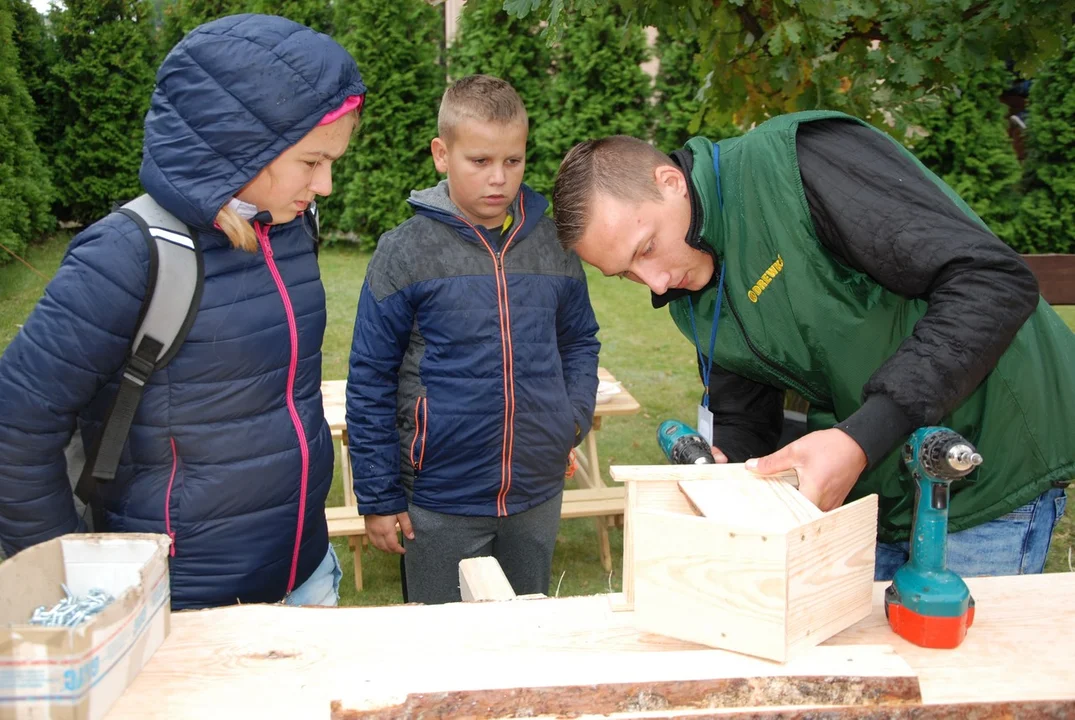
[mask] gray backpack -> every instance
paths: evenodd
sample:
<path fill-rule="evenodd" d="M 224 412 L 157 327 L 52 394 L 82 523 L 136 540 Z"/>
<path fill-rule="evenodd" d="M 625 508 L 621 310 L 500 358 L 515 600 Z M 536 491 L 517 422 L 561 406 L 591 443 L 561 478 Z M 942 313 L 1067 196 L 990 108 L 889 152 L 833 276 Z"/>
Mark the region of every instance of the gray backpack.
<path fill-rule="evenodd" d="M 136 328 L 123 369 L 119 391 L 107 415 L 98 445 L 85 454 L 85 465 L 79 470 L 81 440 L 77 429 L 66 451 L 69 472 L 77 499 L 88 506 L 96 493 L 98 483 L 113 481 L 134 416 L 143 394 L 145 384 L 154 372 L 166 366 L 178 351 L 194 322 L 199 306 L 204 284 L 203 259 L 196 235 L 183 223 L 157 204 L 147 193 L 114 210 L 132 219 L 141 228 L 149 250 L 150 270 L 146 296 L 143 300 Z M 95 517 L 94 526 L 101 527 Z"/>

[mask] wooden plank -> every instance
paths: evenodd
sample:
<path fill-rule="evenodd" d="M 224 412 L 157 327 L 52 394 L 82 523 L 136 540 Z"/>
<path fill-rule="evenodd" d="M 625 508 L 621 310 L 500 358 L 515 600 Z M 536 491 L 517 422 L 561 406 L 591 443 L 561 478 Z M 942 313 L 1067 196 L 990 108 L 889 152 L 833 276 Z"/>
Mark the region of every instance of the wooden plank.
<path fill-rule="evenodd" d="M 768 477 L 781 479 L 795 487 L 798 487 L 798 476 L 794 470 L 770 476 L 759 476 L 746 469 L 744 464 L 730 463 L 726 464 L 698 465 L 655 465 L 633 466 L 610 466 L 610 477 L 617 482 L 657 482 L 669 480 L 683 481 L 696 480 L 715 480 L 747 477 L 752 478 Z"/>
<path fill-rule="evenodd" d="M 869 615 L 871 608 L 875 559 L 878 500 L 877 495 L 870 495 L 829 512 L 788 534 L 787 636 L 788 654 L 792 655 L 829 638 Z"/>
<path fill-rule="evenodd" d="M 1075 254 L 1040 254 L 1022 256 L 1038 280 L 1040 294 L 1052 305 L 1075 305 Z"/>
<path fill-rule="evenodd" d="M 515 599 L 516 595 L 497 560 L 493 557 L 486 556 L 464 559 L 459 564 L 459 583 L 462 600 L 466 602 L 483 601 L 494 601 Z"/>
<path fill-rule="evenodd" d="M 824 513 L 781 478 L 768 478 L 735 475 L 731 477 L 712 480 L 685 480 L 677 483 L 699 514 L 714 521 L 737 527 L 743 527 L 772 532 L 786 532 L 793 528 L 821 517 Z"/>
<path fill-rule="evenodd" d="M 792 672 L 841 675 L 882 674 L 880 664 L 861 661 L 854 671 L 838 672 L 839 655 L 822 662 L 820 652 L 845 646 L 890 645 L 918 676 L 923 702 L 943 707 L 963 703 L 1009 703 L 1009 718 L 1036 704 L 1053 704 L 1052 718 L 1075 717 L 1075 578 L 1075 573 L 966 579 L 977 603 L 975 623 L 961 647 L 943 651 L 918 648 L 893 634 L 885 621 L 882 599 L 887 583 L 875 583 L 871 616 L 784 666 L 636 630 L 628 613 L 611 613 L 606 595 L 521 602 L 349 608 L 300 608 L 254 605 L 174 613 L 169 637 L 109 713 L 108 720 L 182 720 L 215 717 L 299 718 L 327 716 L 332 699 L 371 703 L 380 698 L 399 703 L 415 693 L 538 687 L 697 681 L 723 677 L 763 677 Z M 638 697 L 640 712 L 660 701 L 659 695 Z"/>
<path fill-rule="evenodd" d="M 786 628 L 787 578 L 785 536 L 779 533 L 771 534 L 721 525 L 709 519 L 669 513 L 642 510 L 632 517 L 635 535 L 634 558 L 634 619 L 637 627 L 649 632 L 780 661 L 787 659 Z"/>

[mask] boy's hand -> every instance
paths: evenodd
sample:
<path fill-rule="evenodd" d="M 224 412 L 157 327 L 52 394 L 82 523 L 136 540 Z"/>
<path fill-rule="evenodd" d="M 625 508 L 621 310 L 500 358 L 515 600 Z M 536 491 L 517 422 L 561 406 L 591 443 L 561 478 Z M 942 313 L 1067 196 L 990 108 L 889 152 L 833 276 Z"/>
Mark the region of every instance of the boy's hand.
<path fill-rule="evenodd" d="M 378 549 L 387 552 L 398 554 L 404 554 L 405 550 L 399 541 L 397 533 L 397 523 L 407 539 L 413 540 L 415 536 L 407 511 L 394 515 L 364 515 L 366 531 L 371 543 Z"/>
<path fill-rule="evenodd" d="M 792 469 L 796 470 L 799 478 L 799 491 L 824 512 L 840 506 L 867 465 L 867 458 L 863 450 L 851 437 L 841 430 L 833 428 L 810 433 L 773 454 L 757 459 L 746 460 L 746 468 L 759 475 L 770 475 Z"/>

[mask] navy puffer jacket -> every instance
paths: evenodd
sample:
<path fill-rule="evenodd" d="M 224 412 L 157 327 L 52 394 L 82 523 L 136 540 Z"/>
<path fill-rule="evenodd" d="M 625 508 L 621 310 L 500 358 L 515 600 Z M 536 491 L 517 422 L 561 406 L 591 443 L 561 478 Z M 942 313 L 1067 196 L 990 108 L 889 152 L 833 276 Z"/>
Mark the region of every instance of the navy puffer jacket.
<path fill-rule="evenodd" d="M 220 207 L 280 153 L 306 135 L 324 115 L 365 90 L 353 59 L 332 39 L 283 18 L 241 14 L 202 25 L 176 46 L 161 66 L 146 123 L 141 181 L 149 194 L 196 231 L 204 254 L 204 293 L 190 335 L 170 364 L 150 377 L 114 481 L 100 485 L 100 500 L 107 532 L 162 532 L 172 536 L 172 606 L 178 609 L 279 600 L 311 575 L 328 551 L 324 503 L 332 478 L 333 450 L 320 395 L 321 347 L 325 325 L 325 298 L 309 224 L 302 218 L 271 228 L 255 223 L 262 249 L 255 254 L 237 250 L 212 223 Z M 124 216 L 113 214 L 77 234 L 44 296 L 0 360 L 0 538 L 8 554 L 78 528 L 63 450 L 78 426 L 86 448 L 93 447 L 114 396 L 147 285 L 149 252 L 137 226 Z"/>

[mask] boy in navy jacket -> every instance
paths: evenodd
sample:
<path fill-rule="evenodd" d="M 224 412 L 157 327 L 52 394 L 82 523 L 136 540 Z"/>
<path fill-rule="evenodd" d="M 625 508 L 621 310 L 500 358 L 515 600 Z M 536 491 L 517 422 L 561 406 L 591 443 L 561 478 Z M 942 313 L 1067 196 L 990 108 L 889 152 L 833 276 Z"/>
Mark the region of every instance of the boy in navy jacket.
<path fill-rule="evenodd" d="M 459 601 L 458 564 L 465 557 L 496 556 L 517 594 L 547 593 L 560 517 L 564 474 L 571 448 L 590 430 L 595 402 L 599 343 L 584 273 L 577 255 L 561 250 L 544 198 L 522 183 L 528 131 L 526 110 L 514 89 L 504 80 L 478 74 L 458 80 L 443 96 L 432 151 L 436 167 L 448 180 L 410 196 L 415 215 L 381 238 L 369 266 L 359 302 L 347 388 L 347 422 L 356 496 L 371 542 L 382 551 L 404 553 L 409 601 L 427 603 Z M 405 537 L 401 546 L 397 536 L 397 522 Z"/>

